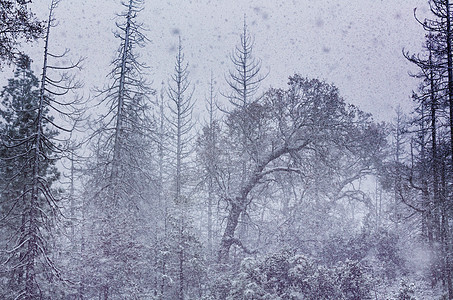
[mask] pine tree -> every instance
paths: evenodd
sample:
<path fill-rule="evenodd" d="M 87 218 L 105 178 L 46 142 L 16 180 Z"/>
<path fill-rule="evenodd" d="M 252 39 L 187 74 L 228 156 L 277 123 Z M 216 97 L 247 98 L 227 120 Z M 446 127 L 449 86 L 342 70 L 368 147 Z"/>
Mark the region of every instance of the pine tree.
<path fill-rule="evenodd" d="M 216 230 L 217 229 L 214 223 L 215 219 L 214 211 L 217 198 L 216 195 L 216 171 L 218 160 L 219 149 L 218 148 L 218 137 L 220 134 L 220 125 L 216 115 L 217 109 L 217 99 L 215 89 L 215 80 L 211 71 L 211 77 L 209 83 L 209 95 L 206 99 L 206 111 L 208 116 L 201 133 L 197 139 L 197 158 L 199 170 L 202 178 L 202 185 L 204 189 L 206 200 L 205 202 L 200 203 L 200 209 L 206 207 L 207 243 L 207 250 L 208 256 L 211 260 L 213 257 L 213 249 L 215 240 Z"/>
<path fill-rule="evenodd" d="M 192 99 L 193 91 L 190 90 L 190 83 L 188 79 L 188 64 L 184 63 L 184 58 L 181 38 L 179 38 L 179 43 L 174 72 L 170 81 L 168 90 L 169 104 L 169 112 L 168 119 L 171 135 L 170 145 L 172 176 L 173 178 L 171 191 L 174 204 L 174 215 L 168 215 L 170 228 L 169 227 L 170 250 L 174 255 L 173 259 L 174 269 L 173 274 L 176 276 L 178 284 L 175 293 L 177 299 L 184 299 L 188 293 L 190 294 L 193 287 L 192 279 L 194 274 L 191 269 L 199 259 L 199 245 L 197 240 L 193 233 L 192 222 L 189 213 L 193 204 L 191 203 L 189 173 L 193 168 L 191 160 L 191 155 L 193 151 L 193 125 L 192 114 L 194 103 Z"/>
<path fill-rule="evenodd" d="M 4 121 L 1 125 L 2 139 L 1 154 L 2 162 L 1 166 L 2 188 L 1 204 L 2 218 L 2 239 L 6 242 L 2 245 L 9 255 L 5 259 L 12 266 L 7 270 L 9 279 L 8 288 L 4 290 L 3 297 L 7 298 L 22 289 L 25 279 L 25 268 L 23 264 L 32 254 L 22 246 L 27 242 L 29 226 L 27 218 L 27 214 L 32 208 L 29 200 L 32 183 L 31 178 L 33 171 L 33 160 L 34 156 L 31 150 L 35 142 L 33 138 L 35 134 L 38 114 L 37 108 L 39 103 L 39 82 L 30 69 L 30 62 L 25 59 L 17 66 L 14 79 L 10 79 L 7 85 L 1 93 L 3 109 L 1 115 Z M 55 159 L 47 159 L 39 163 L 39 176 L 45 180 L 49 186 L 60 176 L 55 167 Z M 48 122 L 43 122 L 41 129 L 46 140 L 54 138 L 58 133 L 54 130 L 50 130 Z M 52 208 L 48 208 L 44 197 L 40 197 L 35 205 L 43 209 L 45 214 L 52 214 Z M 53 156 L 53 151 L 41 144 L 42 155 L 49 158 Z M 44 109 L 43 117 L 48 118 L 48 109 Z M 39 239 L 39 243 L 45 244 L 44 236 Z M 43 225 L 50 221 L 45 218 Z"/>
<path fill-rule="evenodd" d="M 99 117 L 95 122 L 95 130 L 91 137 L 94 154 L 94 158 L 88 167 L 89 179 L 85 192 L 91 195 L 91 222 L 89 251 L 94 260 L 87 262 L 87 267 L 95 272 L 96 287 L 104 299 L 131 296 L 138 297 L 150 289 L 148 269 L 144 266 L 150 253 L 146 240 L 150 230 L 155 230 L 150 224 L 145 208 L 149 207 L 148 202 L 155 200 L 151 191 L 154 174 L 149 165 L 150 159 L 152 125 L 150 117 L 151 104 L 148 97 L 155 93 L 149 87 L 144 77 L 145 64 L 140 62 L 137 48 L 144 46 L 146 41 L 143 31 L 143 26 L 137 19 L 144 2 L 140 0 L 130 0 L 123 4 L 126 10 L 117 16 L 122 20 L 117 23 L 118 32 L 114 34 L 120 41 L 120 46 L 112 63 L 113 68 L 109 75 L 111 84 L 97 93 L 101 104 L 107 108 L 107 113 Z"/>
<path fill-rule="evenodd" d="M 418 141 L 422 142 L 420 149 L 420 158 L 426 157 L 424 168 L 430 175 L 430 182 L 423 183 L 426 212 L 427 237 L 431 245 L 437 242 L 442 244 L 443 267 L 442 280 L 448 293 L 448 299 L 453 299 L 453 283 L 451 271 L 453 248 L 451 242 L 451 235 L 452 229 L 449 221 L 452 214 L 447 199 L 451 196 L 451 191 L 448 187 L 452 177 L 453 154 L 453 59 L 452 46 L 453 30 L 451 26 L 452 17 L 451 4 L 449 0 L 429 0 L 432 17 L 420 21 L 416 15 L 417 20 L 427 33 L 425 47 L 426 53 L 425 57 L 405 54 L 408 59 L 419 67 L 420 73 L 416 75 L 422 79 L 420 94 L 414 98 L 418 103 L 419 125 L 431 132 Z M 450 143 L 449 163 L 450 167 L 445 169 L 446 174 L 442 174 L 444 159 L 440 155 L 440 142 L 445 139 Z M 442 122 L 448 124 L 448 136 L 441 137 Z M 441 108 L 448 109 L 448 118 L 442 119 Z M 424 145 L 425 141 L 430 141 L 430 145 Z"/>
<path fill-rule="evenodd" d="M 25 54 L 19 50 L 20 44 L 23 40 L 28 42 L 40 38 L 45 30 L 44 22 L 37 20 L 33 12 L 29 11 L 28 4 L 32 1 L 10 0 L 1 0 L 0 5 L 0 67 L 2 66 L 2 62 L 6 61 L 8 63 L 12 62 L 20 64 Z"/>
<path fill-rule="evenodd" d="M 7 189 L 14 186 L 12 193 L 13 198 L 5 199 L 5 203 L 12 204 L 4 217 L 6 219 L 11 216 L 20 216 L 21 220 L 15 222 L 20 225 L 15 229 L 14 240 L 8 247 L 8 254 L 9 272 L 17 272 L 21 273 L 17 289 L 8 296 L 18 299 L 36 299 L 45 295 L 47 286 L 44 284 L 50 282 L 55 278 L 62 279 L 60 271 L 52 259 L 50 246 L 50 233 L 60 212 L 56 195 L 51 185 L 59 177 L 53 166 L 56 160 L 67 152 L 63 144 L 64 138 L 56 139 L 57 133 L 71 133 L 72 129 L 67 129 L 53 118 L 51 112 L 57 113 L 72 120 L 78 117 L 80 113 L 77 109 L 78 100 L 67 102 L 57 98 L 80 86 L 68 72 L 61 73 L 58 79 L 52 78 L 54 71 L 68 71 L 75 68 L 79 68 L 80 60 L 75 64 L 65 67 L 52 65 L 50 60 L 64 56 L 51 54 L 49 47 L 50 29 L 55 26 L 54 11 L 59 1 L 53 0 L 50 7 L 45 38 L 43 70 L 38 91 L 32 90 L 36 84 L 36 80 L 29 71 L 29 66 L 26 60 L 21 61 L 21 72 L 25 81 L 20 83 L 24 87 L 18 87 L 14 81 L 10 81 L 10 88 L 6 88 L 4 94 L 10 103 L 5 105 L 8 109 L 4 116 L 8 122 L 5 129 L 7 135 L 3 138 L 5 150 L 1 152 L 5 155 L 3 165 L 13 164 L 18 169 L 6 172 L 10 177 L 4 185 Z M 12 131 L 11 126 L 15 122 L 20 122 L 19 132 Z M 26 93 L 21 97 L 16 93 L 22 89 Z"/>
<path fill-rule="evenodd" d="M 254 132 L 249 120 L 254 117 L 250 113 L 256 103 L 260 100 L 261 96 L 258 94 L 261 83 L 268 76 L 262 74 L 262 64 L 260 59 L 255 58 L 253 54 L 254 42 L 254 38 L 250 33 L 246 21 L 246 16 L 244 15 L 243 31 L 240 35 L 240 43 L 234 49 L 230 56 L 233 67 L 228 73 L 226 80 L 230 91 L 223 94 L 228 100 L 233 110 L 241 110 L 243 114 L 237 114 L 234 119 L 234 124 L 230 124 L 230 128 L 239 132 L 236 149 L 234 149 L 240 160 L 242 173 L 241 178 L 242 182 L 246 181 L 250 175 L 248 171 L 251 167 L 248 163 L 250 156 L 249 150 L 257 146 L 254 142 L 253 138 Z M 249 222 L 247 212 L 245 211 L 241 214 L 240 231 L 240 238 L 247 238 L 247 226 Z M 230 112 L 224 111 L 228 114 Z"/>

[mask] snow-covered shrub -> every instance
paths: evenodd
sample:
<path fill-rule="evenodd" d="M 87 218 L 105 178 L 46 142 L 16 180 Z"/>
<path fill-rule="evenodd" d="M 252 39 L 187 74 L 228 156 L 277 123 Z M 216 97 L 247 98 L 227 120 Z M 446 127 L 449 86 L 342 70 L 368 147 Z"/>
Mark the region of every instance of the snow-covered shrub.
<path fill-rule="evenodd" d="M 403 279 L 400 283 L 400 288 L 390 300 L 416 300 L 415 295 L 415 285 L 404 280 Z"/>
<path fill-rule="evenodd" d="M 296 254 L 292 251 L 283 251 L 265 257 L 259 260 L 247 259 L 242 262 L 240 272 L 231 279 L 232 284 L 227 299 L 255 299 L 259 300 L 270 299 L 339 299 L 355 299 L 359 300 L 370 299 L 370 281 L 366 268 L 356 261 L 347 260 L 329 267 L 321 265 L 311 258 Z"/>

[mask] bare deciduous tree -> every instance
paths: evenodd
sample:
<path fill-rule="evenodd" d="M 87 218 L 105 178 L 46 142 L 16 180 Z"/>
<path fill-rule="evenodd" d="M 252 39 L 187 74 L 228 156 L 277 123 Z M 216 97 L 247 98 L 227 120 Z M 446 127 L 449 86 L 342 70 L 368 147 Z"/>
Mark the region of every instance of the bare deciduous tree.
<path fill-rule="evenodd" d="M 290 78 L 289 90 L 272 89 L 264 97 L 262 102 L 245 108 L 249 111 L 238 109 L 230 113 L 228 124 L 233 127 L 235 115 L 245 114 L 249 116 L 249 127 L 254 134 L 253 139 L 258 148 L 252 147 L 248 148 L 250 159 L 249 175 L 246 180 L 234 180 L 235 177 L 242 178 L 238 171 L 224 166 L 219 172 L 217 179 L 222 191 L 222 197 L 228 202 L 228 215 L 219 250 L 219 262 L 226 262 L 232 245 L 238 246 L 246 252 L 252 252 L 235 234 L 239 221 L 240 215 L 246 211 L 253 201 L 253 192 L 276 173 L 285 172 L 304 174 L 302 166 L 298 167 L 298 158 L 302 158 L 306 153 L 319 151 L 331 147 L 348 153 L 364 164 L 371 163 L 359 142 L 360 138 L 374 131 L 374 127 L 370 125 L 370 116 L 351 106 L 347 106 L 339 95 L 336 88 L 316 80 L 309 80 L 296 75 Z M 240 135 L 239 131 L 233 131 L 228 137 L 234 138 L 234 134 Z M 337 192 L 340 198 L 343 185 Z M 359 174 L 353 176 L 362 176 L 359 168 Z"/>

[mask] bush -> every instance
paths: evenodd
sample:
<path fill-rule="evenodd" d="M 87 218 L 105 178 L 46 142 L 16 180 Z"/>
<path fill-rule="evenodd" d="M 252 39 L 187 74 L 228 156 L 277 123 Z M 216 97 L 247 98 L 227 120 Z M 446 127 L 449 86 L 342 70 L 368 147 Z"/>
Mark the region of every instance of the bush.
<path fill-rule="evenodd" d="M 338 263 L 330 268 L 318 264 L 312 259 L 302 255 L 298 255 L 290 251 L 284 251 L 266 257 L 258 261 L 250 258 L 243 260 L 239 273 L 231 280 L 232 284 L 227 299 L 254 299 L 258 300 L 271 299 L 350 299 L 370 299 L 370 281 L 367 274 L 367 269 L 358 262 L 349 260 Z"/>
<path fill-rule="evenodd" d="M 416 300 L 415 295 L 415 286 L 414 284 L 410 284 L 403 280 L 400 283 L 400 287 L 399 289 L 393 298 L 389 299 L 390 300 Z"/>

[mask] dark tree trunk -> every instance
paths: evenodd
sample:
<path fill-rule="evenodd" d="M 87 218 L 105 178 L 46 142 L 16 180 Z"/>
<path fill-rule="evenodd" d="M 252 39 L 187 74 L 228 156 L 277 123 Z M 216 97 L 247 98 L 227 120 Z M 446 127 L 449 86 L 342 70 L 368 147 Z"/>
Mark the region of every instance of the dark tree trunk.
<path fill-rule="evenodd" d="M 243 210 L 237 203 L 242 202 L 242 199 L 236 199 L 236 201 L 231 203 L 231 208 L 229 212 L 227 220 L 227 224 L 223 235 L 221 241 L 219 253 L 219 262 L 224 262 L 228 261 L 230 247 L 232 246 L 234 237 L 235 231 L 237 227 L 239 218 Z"/>

